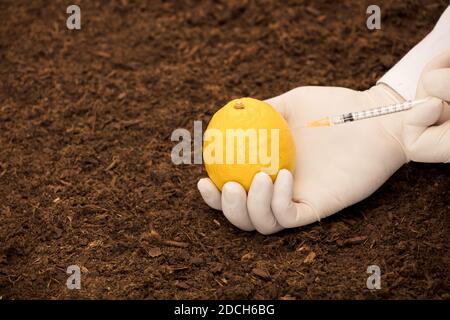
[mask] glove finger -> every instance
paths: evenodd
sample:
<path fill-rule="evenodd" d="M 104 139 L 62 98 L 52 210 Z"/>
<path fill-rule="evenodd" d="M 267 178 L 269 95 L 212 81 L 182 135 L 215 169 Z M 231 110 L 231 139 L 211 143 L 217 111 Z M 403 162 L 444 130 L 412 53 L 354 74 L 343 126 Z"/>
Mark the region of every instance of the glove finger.
<path fill-rule="evenodd" d="M 302 202 L 297 203 L 292 201 L 293 191 L 293 175 L 287 170 L 284 169 L 279 172 L 274 185 L 274 191 L 272 201 L 272 210 L 279 224 L 285 228 L 289 228 L 303 226 L 315 222 L 320 221 L 320 217 L 309 204 Z"/>
<path fill-rule="evenodd" d="M 198 189 L 202 197 L 206 204 L 212 208 L 217 210 L 221 210 L 222 209 L 221 202 L 221 194 L 212 181 L 208 178 L 203 178 L 198 181 L 197 186 Z"/>
<path fill-rule="evenodd" d="M 283 229 L 283 227 L 279 225 L 271 209 L 271 204 L 273 192 L 273 184 L 271 178 L 266 173 L 260 172 L 254 176 L 248 195 L 247 205 L 249 216 L 251 221 L 258 232 L 265 235 L 275 233 Z"/>
<path fill-rule="evenodd" d="M 443 68 L 430 71 L 427 73 L 425 75 L 422 82 L 423 90 L 427 95 L 439 98 L 447 102 L 444 106 L 443 110 L 437 124 L 441 124 L 449 120 L 450 120 L 450 105 L 449 107 L 450 99 L 450 68 Z"/>
<path fill-rule="evenodd" d="M 411 159 L 418 162 L 437 163 L 437 162 L 450 163 L 450 119 L 444 123 L 437 126 L 433 126 L 426 129 L 413 144 L 410 149 L 411 155 Z"/>
<path fill-rule="evenodd" d="M 245 190 L 239 183 L 233 182 L 227 182 L 222 189 L 222 209 L 224 214 L 228 221 L 238 228 L 245 231 L 252 231 L 255 229 L 249 217 L 247 210 L 247 196 Z"/>
<path fill-rule="evenodd" d="M 432 97 L 434 98 L 429 98 L 424 102 L 418 105 L 410 110 L 406 111 L 405 120 L 405 124 L 408 125 L 418 127 L 427 127 L 435 124 L 441 114 L 443 105 L 442 100 Z"/>
<path fill-rule="evenodd" d="M 443 104 L 441 99 L 435 98 L 430 98 L 423 103 L 406 112 L 404 126 L 404 134 L 405 144 L 407 147 L 412 145 L 418 138 L 426 129 L 426 128 L 435 124 L 439 119 L 441 115 L 443 108 Z"/>

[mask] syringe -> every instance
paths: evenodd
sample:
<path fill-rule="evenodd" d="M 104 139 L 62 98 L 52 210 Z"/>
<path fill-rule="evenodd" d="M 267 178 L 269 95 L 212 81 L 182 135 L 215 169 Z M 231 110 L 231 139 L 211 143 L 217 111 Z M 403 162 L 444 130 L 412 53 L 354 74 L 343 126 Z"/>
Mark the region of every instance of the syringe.
<path fill-rule="evenodd" d="M 383 106 L 362 111 L 347 113 L 333 116 L 329 116 L 324 118 L 309 122 L 306 127 L 313 127 L 330 126 L 371 118 L 385 115 L 400 112 L 411 109 L 416 106 L 428 100 L 428 98 L 417 100 L 409 100 L 405 102 L 391 105 Z"/>

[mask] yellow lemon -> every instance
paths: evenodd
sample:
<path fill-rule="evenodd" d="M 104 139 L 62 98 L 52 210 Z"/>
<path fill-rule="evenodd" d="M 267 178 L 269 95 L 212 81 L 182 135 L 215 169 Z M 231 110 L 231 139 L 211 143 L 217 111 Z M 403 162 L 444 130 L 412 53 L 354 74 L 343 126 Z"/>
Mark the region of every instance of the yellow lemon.
<path fill-rule="evenodd" d="M 239 183 L 248 191 L 255 174 L 262 171 L 267 173 L 274 181 L 279 170 L 287 169 L 293 172 L 295 168 L 295 146 L 293 137 L 286 121 L 273 107 L 262 101 L 251 98 L 240 98 L 230 102 L 215 113 L 210 122 L 204 135 L 203 156 L 206 170 L 210 178 L 221 191 L 226 182 L 233 181 Z"/>

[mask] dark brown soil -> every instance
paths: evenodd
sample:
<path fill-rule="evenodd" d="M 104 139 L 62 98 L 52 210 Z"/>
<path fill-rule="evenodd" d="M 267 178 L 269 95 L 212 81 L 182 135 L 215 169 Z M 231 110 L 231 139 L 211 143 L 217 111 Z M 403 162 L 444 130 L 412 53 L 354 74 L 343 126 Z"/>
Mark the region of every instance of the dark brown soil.
<path fill-rule="evenodd" d="M 206 207 L 196 189 L 196 181 L 206 173 L 200 165 L 174 166 L 170 160 L 170 133 L 179 126 L 192 130 L 194 120 L 203 120 L 205 124 L 216 110 L 230 99 L 242 96 L 267 98 L 301 85 L 333 85 L 365 90 L 430 30 L 447 4 L 446 0 L 424 1 L 377 1 L 382 10 L 382 31 L 368 31 L 365 24 L 367 1 L 222 1 L 214 4 L 208 1 L 115 1 L 78 1 L 82 11 L 82 31 L 71 31 L 66 28 L 66 1 L 0 1 L 0 295 L 5 299 L 28 298 L 220 298 L 282 299 L 337 298 L 450 298 L 450 190 L 450 165 L 410 164 L 402 168 L 372 197 L 318 224 L 269 236 L 242 232 L 231 226 L 221 214 Z M 382 290 L 370 291 L 366 288 L 366 267 L 378 264 L 382 272 Z M 82 290 L 66 289 L 66 268 L 74 263 L 82 268 Z"/>

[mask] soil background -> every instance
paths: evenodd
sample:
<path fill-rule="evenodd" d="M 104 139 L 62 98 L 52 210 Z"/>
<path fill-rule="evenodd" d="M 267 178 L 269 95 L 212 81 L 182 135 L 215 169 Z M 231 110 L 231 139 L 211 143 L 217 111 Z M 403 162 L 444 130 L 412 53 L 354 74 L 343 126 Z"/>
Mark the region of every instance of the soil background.
<path fill-rule="evenodd" d="M 82 15 L 82 30 L 66 29 L 66 9 L 72 1 L 0 1 L 0 295 L 3 299 L 32 298 L 66 299 L 88 298 L 189 299 L 193 298 L 308 299 L 371 299 L 450 298 L 450 166 L 441 164 L 407 164 L 378 191 L 366 200 L 314 225 L 266 236 L 238 231 L 218 212 L 206 207 L 196 188 L 196 181 L 206 173 L 201 165 L 173 165 L 170 158 L 172 130 L 181 126 L 192 131 L 194 120 L 203 120 L 204 126 L 217 109 L 234 97 L 249 96 L 264 99 L 303 85 L 331 85 L 362 89 L 368 88 L 431 29 L 447 5 L 448 1 L 377 1 L 382 13 L 382 30 L 369 31 L 366 27 L 366 8 L 371 3 L 363 1 L 125 1 L 78 1 Z M 366 288 L 367 266 L 376 264 L 382 268 L 382 290 L 371 291 Z M 70 290 L 66 287 L 68 265 L 80 265 L 82 290 Z"/>

